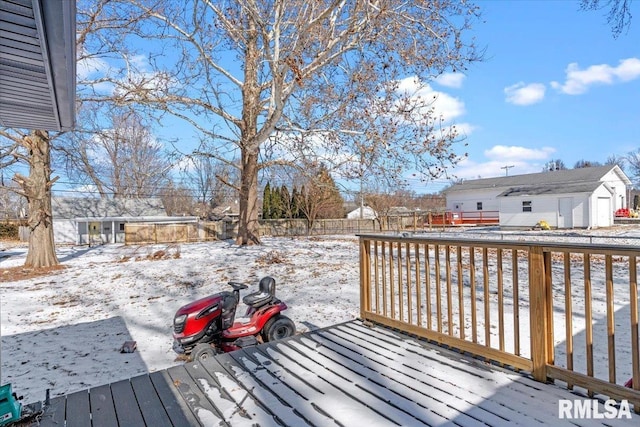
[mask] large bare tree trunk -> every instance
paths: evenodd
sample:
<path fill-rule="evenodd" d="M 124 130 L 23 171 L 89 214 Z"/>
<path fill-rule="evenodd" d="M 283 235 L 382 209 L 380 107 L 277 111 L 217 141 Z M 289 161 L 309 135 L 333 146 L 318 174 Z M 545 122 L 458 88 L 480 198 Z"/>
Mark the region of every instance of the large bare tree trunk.
<path fill-rule="evenodd" d="M 247 245 L 260 243 L 259 234 L 258 209 L 258 159 L 260 143 L 257 139 L 258 118 L 260 113 L 260 89 L 258 83 L 259 53 L 257 45 L 257 31 L 254 21 L 249 18 L 247 33 L 247 43 L 245 53 L 245 80 L 242 88 L 243 96 L 243 104 L 241 134 L 241 181 L 239 211 L 240 219 L 238 235 L 236 242 L 241 245 Z"/>
<path fill-rule="evenodd" d="M 49 137 L 47 131 L 34 130 L 24 140 L 24 146 L 29 150 L 29 160 L 30 172 L 28 178 L 16 173 L 15 179 L 21 187 L 28 201 L 29 212 L 28 225 L 30 229 L 28 254 L 24 266 L 34 268 L 55 266 L 59 264 L 55 251 L 54 236 L 53 232 L 51 206 L 51 188 L 55 180 L 51 180 L 50 145 Z"/>
<path fill-rule="evenodd" d="M 257 150 L 251 151 L 245 148 L 242 152 L 242 164 L 241 185 L 239 209 L 240 219 L 237 243 L 243 245 L 260 243 L 259 232 L 257 193 L 258 183 L 258 159 Z"/>

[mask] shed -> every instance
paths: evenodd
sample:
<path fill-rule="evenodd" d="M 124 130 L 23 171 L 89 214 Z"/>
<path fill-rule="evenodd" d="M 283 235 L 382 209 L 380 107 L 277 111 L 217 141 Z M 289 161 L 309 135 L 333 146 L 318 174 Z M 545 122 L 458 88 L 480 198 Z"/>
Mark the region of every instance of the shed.
<path fill-rule="evenodd" d="M 591 228 L 612 226 L 614 222 L 614 210 L 628 206 L 628 189 L 631 182 L 618 165 L 604 166 L 481 179 L 465 181 L 454 185 L 445 192 L 448 210 L 455 212 L 471 212 L 494 210 L 499 212 L 499 223 L 501 227 L 529 228 L 544 219 L 552 228 Z"/>
<path fill-rule="evenodd" d="M 372 208 L 368 206 L 362 206 L 364 207 L 359 207 L 347 213 L 347 219 L 375 219 L 377 216 L 376 212 Z"/>
<path fill-rule="evenodd" d="M 175 217 L 167 216 L 162 201 L 157 198 L 117 199 L 87 198 L 52 198 L 54 238 L 57 243 L 87 244 L 96 243 L 124 243 L 125 223 L 140 223 L 197 222 L 197 217 Z"/>

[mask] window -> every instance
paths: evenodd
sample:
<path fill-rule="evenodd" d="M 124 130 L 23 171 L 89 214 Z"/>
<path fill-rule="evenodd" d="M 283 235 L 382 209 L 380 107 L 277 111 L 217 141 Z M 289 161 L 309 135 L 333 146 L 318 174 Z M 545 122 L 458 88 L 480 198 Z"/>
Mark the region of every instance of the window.
<path fill-rule="evenodd" d="M 477 202 L 477 210 L 479 211 L 483 209 L 482 204 L 482 202 Z"/>
<path fill-rule="evenodd" d="M 125 225 L 124 223 L 120 223 L 119 226 L 119 231 L 125 231 Z"/>
<path fill-rule="evenodd" d="M 522 211 L 525 212 L 532 212 L 532 202 L 530 201 L 523 201 L 522 204 Z"/>

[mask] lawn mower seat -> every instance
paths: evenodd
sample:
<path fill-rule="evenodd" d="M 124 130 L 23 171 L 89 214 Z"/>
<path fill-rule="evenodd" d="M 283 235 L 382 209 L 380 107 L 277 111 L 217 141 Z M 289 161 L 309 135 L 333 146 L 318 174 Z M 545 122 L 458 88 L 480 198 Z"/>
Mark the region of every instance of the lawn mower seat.
<path fill-rule="evenodd" d="M 275 292 L 276 284 L 275 279 L 269 276 L 265 276 L 267 277 L 262 278 L 259 284 L 259 291 L 244 296 L 243 301 L 246 305 L 251 306 L 257 308 L 261 307 L 271 302 L 275 297 Z"/>

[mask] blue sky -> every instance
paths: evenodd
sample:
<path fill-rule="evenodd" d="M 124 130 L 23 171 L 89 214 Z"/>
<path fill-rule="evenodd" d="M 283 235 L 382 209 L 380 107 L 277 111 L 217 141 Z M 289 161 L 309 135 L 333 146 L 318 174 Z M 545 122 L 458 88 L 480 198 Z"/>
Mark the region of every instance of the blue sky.
<path fill-rule="evenodd" d="M 509 175 L 540 172 L 548 160 L 561 159 L 570 169 L 580 159 L 603 162 L 611 155 L 623 155 L 639 147 L 640 127 L 640 22 L 637 17 L 626 32 L 614 38 L 603 11 L 580 11 L 578 0 L 556 1 L 480 1 L 484 23 L 477 23 L 473 30 L 478 46 L 486 48 L 485 60 L 472 65 L 462 78 L 437 81 L 432 84 L 433 89 L 456 101 L 455 119 L 466 130 L 469 156 L 452 171 L 459 178 L 484 178 L 504 175 L 509 165 Z M 413 188 L 420 193 L 437 191 L 448 182 L 444 179 L 428 184 L 413 182 Z"/>

